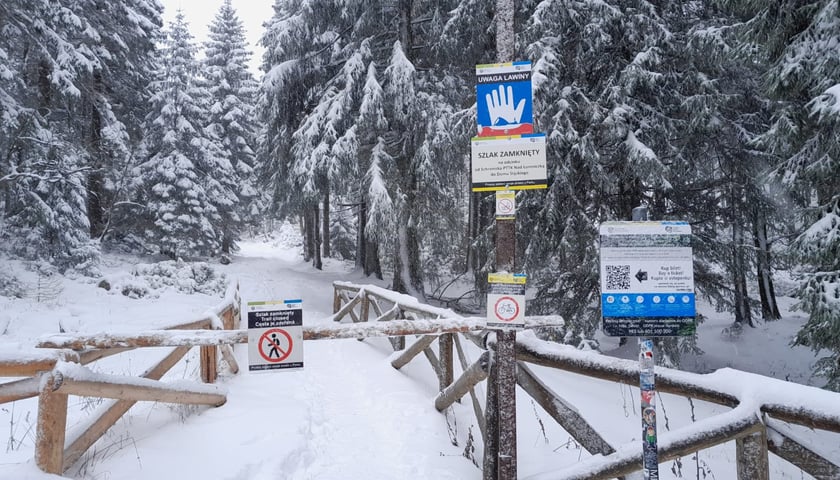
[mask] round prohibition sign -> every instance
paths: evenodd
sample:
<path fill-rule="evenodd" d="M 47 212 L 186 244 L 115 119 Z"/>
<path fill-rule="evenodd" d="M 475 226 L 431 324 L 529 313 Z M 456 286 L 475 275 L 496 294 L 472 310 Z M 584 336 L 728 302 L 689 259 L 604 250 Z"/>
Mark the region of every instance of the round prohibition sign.
<path fill-rule="evenodd" d="M 261 335 L 258 341 L 258 350 L 261 357 L 265 360 L 272 363 L 278 363 L 288 358 L 292 351 L 293 344 L 291 336 L 284 329 L 274 328 L 268 330 Z"/>
<path fill-rule="evenodd" d="M 518 302 L 513 297 L 507 296 L 503 296 L 497 300 L 494 306 L 494 312 L 497 318 L 502 321 L 509 322 L 518 317 L 520 309 Z"/>
<path fill-rule="evenodd" d="M 498 205 L 498 213 L 506 215 L 513 213 L 514 209 L 514 205 L 512 201 L 508 199 L 500 199 Z"/>

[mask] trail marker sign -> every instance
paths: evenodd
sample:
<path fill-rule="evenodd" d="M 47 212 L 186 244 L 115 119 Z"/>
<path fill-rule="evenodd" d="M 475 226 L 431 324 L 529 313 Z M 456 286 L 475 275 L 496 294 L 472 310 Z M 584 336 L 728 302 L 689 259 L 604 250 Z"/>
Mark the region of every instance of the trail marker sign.
<path fill-rule="evenodd" d="M 489 273 L 488 278 L 487 315 L 487 328 L 520 329 L 524 328 L 525 318 L 525 294 L 526 274 L 497 273 Z"/>
<path fill-rule="evenodd" d="M 299 298 L 294 300 L 251 302 L 247 303 L 249 371 L 260 371 L 286 369 L 298 369 L 303 367 L 303 333 L 302 302 Z"/>
<path fill-rule="evenodd" d="M 651 337 L 692 335 L 696 329 L 696 313 L 690 226 L 687 222 L 673 221 L 649 222 L 607 222 L 600 225 L 600 263 L 602 319 L 604 332 L 609 336 L 638 336 Z"/>

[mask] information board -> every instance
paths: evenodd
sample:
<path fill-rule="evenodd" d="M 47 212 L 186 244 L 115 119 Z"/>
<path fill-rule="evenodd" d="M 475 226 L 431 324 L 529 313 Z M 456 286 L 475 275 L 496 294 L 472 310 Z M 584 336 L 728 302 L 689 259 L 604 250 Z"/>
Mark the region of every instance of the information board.
<path fill-rule="evenodd" d="M 696 313 L 691 242 L 691 227 L 687 222 L 663 221 L 659 222 L 607 222 L 600 225 L 600 257 L 601 303 L 604 333 L 610 336 L 682 336 L 693 334 L 696 328 L 695 319 Z"/>
<path fill-rule="evenodd" d="M 471 173 L 472 191 L 486 191 L 540 189 L 547 187 L 546 143 L 545 134 L 531 134 L 502 137 L 473 137 L 471 147 Z"/>
<path fill-rule="evenodd" d="M 302 301 L 298 299 L 292 300 L 252 302 L 247 303 L 249 371 L 261 371 L 287 369 L 298 369 L 303 367 L 303 320 Z"/>

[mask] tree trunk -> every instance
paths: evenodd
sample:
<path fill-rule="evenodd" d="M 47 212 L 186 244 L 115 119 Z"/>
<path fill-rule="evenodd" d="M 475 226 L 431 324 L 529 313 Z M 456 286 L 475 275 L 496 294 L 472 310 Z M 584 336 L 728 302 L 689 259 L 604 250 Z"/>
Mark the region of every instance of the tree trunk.
<path fill-rule="evenodd" d="M 355 260 L 355 264 L 356 268 L 362 268 L 365 274 L 368 275 L 366 258 L 367 254 L 367 240 L 365 236 L 366 217 L 367 213 L 366 204 L 364 201 L 358 204 L 357 231 L 356 253 Z"/>
<path fill-rule="evenodd" d="M 324 258 L 329 258 L 331 255 L 330 240 L 330 190 L 328 185 L 325 189 L 323 204 L 322 233 L 322 250 Z"/>
<path fill-rule="evenodd" d="M 316 202 L 312 207 L 312 221 L 311 226 L 313 243 L 312 247 L 313 255 L 313 266 L 320 271 L 322 268 L 321 245 L 321 238 L 319 226 L 320 226 L 320 218 L 318 205 Z"/>
<path fill-rule="evenodd" d="M 103 201 L 105 197 L 104 162 L 101 139 L 102 119 L 97 107 L 98 97 L 103 91 L 101 73 L 97 71 L 93 75 L 93 91 L 90 99 L 90 142 L 88 150 L 90 156 L 91 168 L 88 178 L 87 191 L 87 212 L 91 238 L 99 238 L 104 231 L 105 226 Z"/>
<path fill-rule="evenodd" d="M 780 312 L 777 303 L 773 284 L 770 247 L 767 237 L 767 226 L 765 213 L 758 207 L 754 207 L 753 214 L 753 236 L 757 261 L 757 273 L 758 283 L 762 312 L 762 317 L 766 320 L 777 320 L 781 318 Z"/>
<path fill-rule="evenodd" d="M 732 215 L 732 273 L 734 292 L 735 323 L 746 324 L 751 326 L 755 326 L 751 317 L 750 307 L 746 281 L 746 261 L 744 253 L 744 227 L 742 223 L 738 221 L 736 216 Z M 734 211 L 735 207 L 733 202 L 732 210 Z"/>
<path fill-rule="evenodd" d="M 313 244 L 311 224 L 312 222 L 310 209 L 304 206 L 302 218 L 302 230 L 304 243 L 303 250 L 304 261 L 309 262 L 314 256 L 312 249 Z"/>

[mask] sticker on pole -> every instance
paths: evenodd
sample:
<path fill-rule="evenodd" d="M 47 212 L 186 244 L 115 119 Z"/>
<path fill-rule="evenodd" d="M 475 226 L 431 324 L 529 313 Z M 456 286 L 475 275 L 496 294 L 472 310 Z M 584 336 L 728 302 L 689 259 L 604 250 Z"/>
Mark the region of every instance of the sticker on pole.
<path fill-rule="evenodd" d="M 249 371 L 261 371 L 287 369 L 298 369 L 303 367 L 303 333 L 302 302 L 298 299 L 293 300 L 253 302 L 247 303 Z"/>
<path fill-rule="evenodd" d="M 515 200 L 515 191 L 503 190 L 505 191 L 496 191 L 495 196 L 496 201 L 495 218 L 498 220 L 514 220 L 515 218 L 516 205 Z"/>
<path fill-rule="evenodd" d="M 531 75 L 531 63 L 527 61 L 516 61 L 518 62 L 476 65 L 476 93 L 478 136 L 487 137 L 513 135 L 533 133 L 533 101 Z"/>
<path fill-rule="evenodd" d="M 695 318 L 696 314 L 691 239 L 691 226 L 686 222 L 664 221 L 660 222 L 607 222 L 600 225 L 600 256 L 601 304 L 604 332 L 610 336 L 691 336 L 696 330 Z"/>
<path fill-rule="evenodd" d="M 520 329 L 524 328 L 525 293 L 526 275 L 522 274 L 496 273 L 490 273 L 488 277 L 487 316 L 487 328 Z"/>

